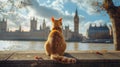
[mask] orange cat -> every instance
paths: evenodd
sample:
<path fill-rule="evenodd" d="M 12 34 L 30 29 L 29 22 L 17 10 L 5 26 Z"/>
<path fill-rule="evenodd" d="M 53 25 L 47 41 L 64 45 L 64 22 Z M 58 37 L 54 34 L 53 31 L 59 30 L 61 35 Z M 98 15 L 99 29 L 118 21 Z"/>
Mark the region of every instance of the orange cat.
<path fill-rule="evenodd" d="M 51 31 L 48 37 L 48 40 L 46 42 L 44 47 L 45 47 L 46 54 L 49 55 L 52 60 L 55 60 L 59 62 L 68 64 L 69 63 L 75 63 L 76 61 L 76 59 L 72 58 L 64 57 L 63 54 L 64 56 L 64 52 L 66 48 L 66 43 L 63 36 L 62 31 L 62 18 L 58 19 L 60 20 L 55 20 L 53 17 L 51 18 L 53 26 Z"/>

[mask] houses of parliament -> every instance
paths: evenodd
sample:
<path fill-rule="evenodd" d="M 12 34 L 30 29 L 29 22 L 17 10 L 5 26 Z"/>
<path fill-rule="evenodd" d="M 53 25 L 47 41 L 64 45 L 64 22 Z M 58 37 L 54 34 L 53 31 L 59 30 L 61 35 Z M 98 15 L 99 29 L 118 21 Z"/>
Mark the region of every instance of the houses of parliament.
<path fill-rule="evenodd" d="M 35 19 L 34 17 L 30 19 L 30 31 L 28 32 L 23 31 L 21 28 L 21 27 L 20 25 L 19 30 L 14 31 L 14 32 L 7 30 L 7 20 L 6 19 L 2 19 L 0 22 L 0 40 L 46 40 L 50 31 L 50 27 L 46 26 L 46 22 L 44 18 L 42 23 L 43 24 L 39 26 L 39 30 L 37 30 L 37 23 L 38 23 L 36 19 L 36 17 Z M 82 34 L 79 34 L 79 18 L 78 13 L 76 8 L 74 19 L 74 31 L 71 31 L 69 28 L 69 26 L 65 26 L 63 30 L 63 34 L 65 38 L 65 40 L 72 41 L 81 41 L 82 39 Z"/>
<path fill-rule="evenodd" d="M 20 25 L 19 30 L 14 31 L 14 32 L 7 30 L 7 20 L 3 19 L 0 21 L 0 40 L 47 40 L 48 34 L 49 36 L 50 28 L 51 27 L 46 26 L 46 22 L 44 18 L 42 24 L 43 25 L 39 25 L 39 29 L 38 31 L 37 26 L 38 22 L 37 19 L 33 17 L 33 18 L 30 19 L 30 31 L 26 32 L 22 30 L 21 26 Z M 70 41 L 82 41 L 84 39 L 83 35 L 79 33 L 79 18 L 77 9 L 76 8 L 75 14 L 73 19 L 75 20 L 73 22 L 74 26 L 74 31 L 72 31 L 68 28 L 70 27 L 68 26 L 63 27 L 63 34 L 65 38 L 65 40 Z M 90 25 L 86 33 L 87 33 L 87 37 L 86 38 L 91 40 L 98 39 L 110 39 L 110 30 L 107 25 L 103 26 L 102 25 L 98 27 L 96 25 L 94 26 L 93 27 L 91 23 Z"/>

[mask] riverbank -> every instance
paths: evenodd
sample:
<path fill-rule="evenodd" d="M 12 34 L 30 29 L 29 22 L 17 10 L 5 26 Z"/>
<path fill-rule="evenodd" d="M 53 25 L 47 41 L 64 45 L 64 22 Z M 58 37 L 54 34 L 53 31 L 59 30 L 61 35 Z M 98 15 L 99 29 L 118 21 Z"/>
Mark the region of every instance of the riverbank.
<path fill-rule="evenodd" d="M 81 41 L 77 40 L 79 41 L 71 40 L 66 40 L 66 42 L 74 42 L 87 43 L 113 43 L 113 41 L 112 40 L 108 41 L 110 40 L 101 40 L 103 41 L 99 40 L 101 41 L 97 40 L 98 41 L 94 40 L 87 40 Z M 47 41 L 44 39 L 0 39 L 0 40 L 11 41 Z"/>

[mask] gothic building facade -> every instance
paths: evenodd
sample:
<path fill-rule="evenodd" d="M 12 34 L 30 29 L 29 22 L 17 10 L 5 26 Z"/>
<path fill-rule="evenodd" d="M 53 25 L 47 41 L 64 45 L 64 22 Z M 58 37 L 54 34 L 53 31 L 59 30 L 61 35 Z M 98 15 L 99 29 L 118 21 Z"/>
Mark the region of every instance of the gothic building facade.
<path fill-rule="evenodd" d="M 87 38 L 90 39 L 110 39 L 110 31 L 109 27 L 105 24 L 105 25 L 96 26 L 96 24 L 93 26 L 91 23 L 89 27 L 87 30 Z"/>
<path fill-rule="evenodd" d="M 39 25 L 39 30 L 37 26 L 38 26 L 38 22 L 36 18 L 35 17 L 31 17 L 33 18 L 30 18 L 30 31 L 27 31 L 27 32 L 23 30 L 22 31 L 22 26 L 19 26 L 19 29 L 14 31 L 15 32 L 9 31 L 7 31 L 7 21 L 3 19 L 4 20 L 0 21 L 0 36 L 1 38 L 0 39 L 9 39 L 13 40 L 16 39 L 14 40 L 19 39 L 17 40 L 21 39 L 19 40 L 23 39 L 24 41 L 24 39 L 28 40 L 26 39 L 31 40 L 29 39 L 34 40 L 46 40 L 49 34 L 50 30 L 50 29 L 47 25 L 46 27 L 46 22 L 44 18 L 41 25 Z M 77 8 L 75 12 L 74 20 L 73 25 L 74 23 L 74 31 L 71 31 L 69 27 L 70 26 L 65 26 L 63 30 L 63 34 L 65 38 L 65 40 L 72 41 L 81 41 L 82 39 L 82 34 L 79 34 L 79 18 Z"/>
<path fill-rule="evenodd" d="M 79 34 L 79 18 L 77 9 L 76 9 L 74 17 L 74 32 L 73 30 L 71 40 L 74 41 L 82 41 L 82 36 L 83 38 L 82 34 Z"/>
<path fill-rule="evenodd" d="M 3 19 L 0 20 L 0 32 L 6 32 L 7 30 L 7 20 L 3 18 Z"/>
<path fill-rule="evenodd" d="M 70 39 L 72 36 L 72 32 L 69 28 L 69 26 L 65 26 L 63 30 L 63 34 L 65 38 L 65 40 L 70 40 Z"/>
<path fill-rule="evenodd" d="M 36 31 L 37 29 L 37 18 L 36 20 L 34 16 L 33 18 L 30 19 L 30 31 Z"/>
<path fill-rule="evenodd" d="M 74 20 L 74 32 L 77 34 L 79 34 L 79 18 L 77 8 L 75 13 Z"/>
<path fill-rule="evenodd" d="M 4 18 L 1 22 L 0 20 L 0 39 L 5 40 L 46 40 L 50 31 L 50 28 L 46 26 L 45 18 L 43 21 L 41 26 L 40 24 L 40 27 L 42 28 L 38 29 L 37 28 L 37 22 L 36 18 L 32 17 L 34 18 L 30 19 L 30 31 L 26 31 L 22 30 L 22 27 L 21 29 L 22 26 L 19 26 L 19 29 L 14 31 L 7 31 L 7 21 L 4 20 Z"/>

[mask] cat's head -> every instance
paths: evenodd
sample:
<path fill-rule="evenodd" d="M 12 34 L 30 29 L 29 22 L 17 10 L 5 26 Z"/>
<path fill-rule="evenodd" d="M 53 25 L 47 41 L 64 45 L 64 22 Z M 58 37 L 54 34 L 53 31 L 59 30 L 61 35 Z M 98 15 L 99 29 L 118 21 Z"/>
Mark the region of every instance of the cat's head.
<path fill-rule="evenodd" d="M 51 20 L 52 20 L 52 24 L 54 28 L 57 27 L 62 28 L 62 18 L 61 18 L 57 20 L 53 18 L 55 17 L 52 17 Z"/>

